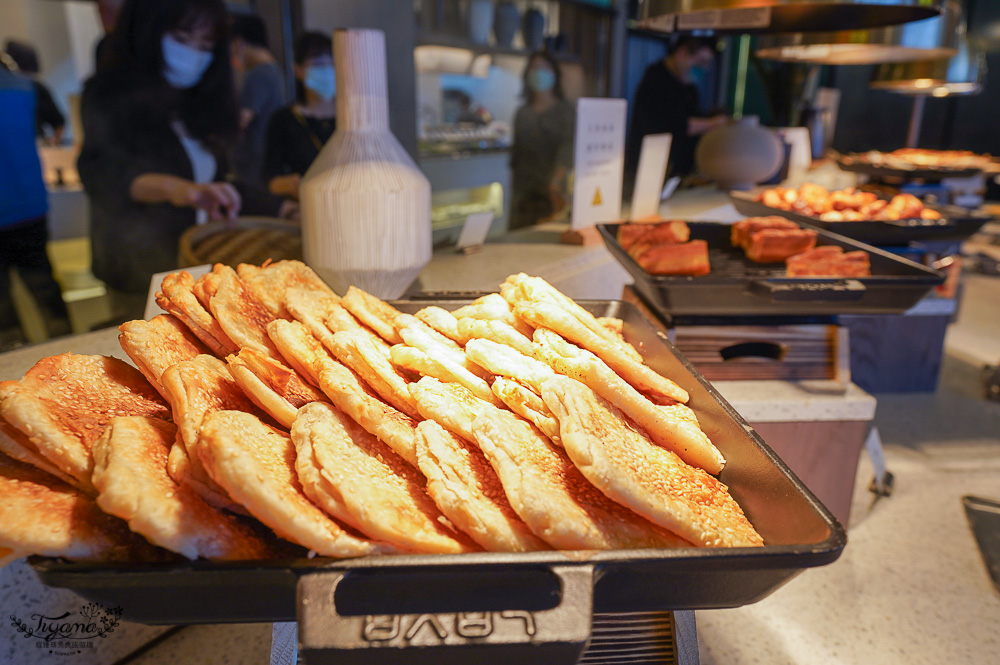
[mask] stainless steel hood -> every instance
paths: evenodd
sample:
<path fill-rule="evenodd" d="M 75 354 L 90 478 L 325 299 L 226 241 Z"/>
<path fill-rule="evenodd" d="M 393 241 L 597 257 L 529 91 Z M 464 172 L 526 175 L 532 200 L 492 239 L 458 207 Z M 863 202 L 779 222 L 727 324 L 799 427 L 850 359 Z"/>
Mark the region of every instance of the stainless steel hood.
<path fill-rule="evenodd" d="M 888 26 L 934 17 L 940 13 L 942 0 L 641 0 L 639 27 L 660 32 L 684 32 L 697 31 L 773 33 L 851 30 Z"/>

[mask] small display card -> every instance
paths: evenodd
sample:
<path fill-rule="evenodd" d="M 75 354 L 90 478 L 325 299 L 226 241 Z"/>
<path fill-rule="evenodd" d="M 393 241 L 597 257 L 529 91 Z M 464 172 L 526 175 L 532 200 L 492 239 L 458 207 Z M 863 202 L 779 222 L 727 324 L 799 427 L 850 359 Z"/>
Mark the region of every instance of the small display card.
<path fill-rule="evenodd" d="M 481 248 L 485 241 L 494 218 L 494 214 L 492 210 L 468 215 L 460 233 L 457 243 L 457 249 L 468 254 Z"/>
<path fill-rule="evenodd" d="M 643 138 L 631 204 L 631 219 L 639 219 L 657 215 L 662 197 L 665 176 L 672 140 L 672 134 L 649 134 Z"/>
<path fill-rule="evenodd" d="M 575 168 L 571 228 L 577 230 L 620 219 L 621 208 L 627 102 L 623 99 L 580 98 L 577 103 L 575 147 Z"/>

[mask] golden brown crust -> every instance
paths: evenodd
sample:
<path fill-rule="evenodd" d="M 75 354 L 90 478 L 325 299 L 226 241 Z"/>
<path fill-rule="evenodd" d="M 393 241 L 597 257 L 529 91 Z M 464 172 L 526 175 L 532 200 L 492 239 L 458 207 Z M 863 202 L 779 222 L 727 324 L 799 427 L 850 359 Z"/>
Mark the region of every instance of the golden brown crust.
<path fill-rule="evenodd" d="M 396 409 L 415 419 L 420 417 L 407 389 L 407 380 L 397 372 L 390 362 L 364 334 L 357 332 L 342 332 L 334 334 L 332 352 L 338 360 L 359 375 L 375 392 L 382 399 Z"/>
<path fill-rule="evenodd" d="M 487 457 L 500 480 L 512 507 L 534 534 L 555 548 L 570 550 L 684 546 L 681 539 L 610 500 L 590 484 L 562 451 L 543 436 L 529 423 L 510 412 L 496 408 L 476 398 L 460 387 L 425 378 L 410 386 L 423 414 L 454 433 L 475 442 Z"/>
<path fill-rule="evenodd" d="M 509 303 L 500 294 L 492 293 L 477 299 L 470 304 L 455 310 L 452 314 L 456 319 L 471 318 L 482 320 L 492 320 L 501 321 L 508 324 L 523 335 L 530 337 L 532 331 L 530 326 L 515 316 Z"/>
<path fill-rule="evenodd" d="M 156 293 L 156 302 L 162 309 L 178 318 L 200 340 L 217 356 L 223 357 L 238 350 L 237 346 L 223 331 L 206 306 L 199 302 L 194 293 L 195 280 L 186 270 L 166 275 L 162 281 L 161 290 Z"/>
<path fill-rule="evenodd" d="M 270 338 L 286 362 L 312 385 L 319 387 L 319 367 L 323 362 L 333 360 L 331 355 L 305 325 L 298 321 L 289 321 L 277 319 L 269 324 L 267 331 Z"/>
<path fill-rule="evenodd" d="M 147 321 L 137 320 L 126 322 L 120 326 L 119 342 L 122 348 L 152 385 L 166 398 L 160 382 L 161 375 L 167 368 L 183 360 L 188 360 L 200 354 L 207 354 L 211 351 L 177 318 L 169 314 L 161 314 Z"/>
<path fill-rule="evenodd" d="M 400 312 L 384 301 L 352 285 L 342 300 L 342 305 L 362 323 L 370 328 L 389 344 L 397 344 L 402 342 L 394 327 L 393 322 Z"/>
<path fill-rule="evenodd" d="M 499 344 L 508 346 L 527 356 L 531 356 L 533 351 L 531 338 L 521 333 L 508 323 L 497 320 L 483 320 L 466 317 L 458 320 L 458 330 L 466 339 L 466 344 L 473 339 L 485 339 Z"/>
<path fill-rule="evenodd" d="M 237 411 L 217 411 L 206 416 L 196 448 L 200 459 L 215 481 L 254 516 L 281 537 L 306 547 L 322 555 L 340 558 L 361 556 L 381 552 L 378 544 L 353 536 L 306 498 L 295 470 L 295 448 L 288 435 L 265 424 L 253 415 Z"/>
<path fill-rule="evenodd" d="M 307 383 L 293 370 L 280 362 L 253 349 L 241 349 L 239 355 L 232 355 L 227 358 L 229 369 L 234 379 L 246 395 L 258 406 L 286 428 L 290 428 L 298 408 L 308 403 L 316 401 L 327 401 L 322 392 Z"/>
<path fill-rule="evenodd" d="M 348 417 L 329 405 L 314 404 L 303 407 L 292 430 L 292 437 L 298 453 L 297 466 L 301 478 L 304 467 L 310 467 L 325 481 L 306 487 L 306 492 L 329 513 L 374 539 L 391 543 L 402 549 L 430 553 L 460 553 L 479 549 L 466 536 L 445 525 L 443 516 L 426 492 L 426 481 L 422 475 Z"/>
<path fill-rule="evenodd" d="M 90 472 L 92 468 L 91 445 L 102 433 L 110 419 L 116 416 L 141 415 L 170 420 L 170 411 L 163 399 L 138 371 L 123 361 L 111 357 L 67 354 L 40 359 L 10 391 L 0 404 L 0 416 L 27 437 L 40 453 L 61 470 L 74 478 L 91 493 Z"/>
<path fill-rule="evenodd" d="M 437 331 L 459 344 L 464 345 L 467 340 L 460 332 L 458 326 L 458 321 L 452 313 L 440 307 L 434 306 L 429 306 L 418 311 L 413 315 L 418 319 Z"/>
<path fill-rule="evenodd" d="M 130 531 L 124 522 L 101 511 L 93 499 L 41 470 L 0 455 L 0 531 L 0 547 L 14 552 L 89 561 L 165 560 L 164 554 Z"/>
<path fill-rule="evenodd" d="M 232 268 L 224 267 L 220 271 L 218 286 L 210 301 L 211 312 L 223 330 L 239 349 L 250 348 L 274 358 L 280 358 L 279 354 L 267 335 L 266 327 L 275 318 L 242 281 Z"/>
<path fill-rule="evenodd" d="M 550 549 L 548 545 L 534 535 L 512 509 L 500 482 L 488 461 L 476 445 L 451 433 L 433 421 L 427 419 L 418 426 L 418 456 L 421 471 L 427 479 L 427 491 L 445 516 L 487 551 L 530 551 Z"/>
<path fill-rule="evenodd" d="M 558 421 L 554 417 L 539 395 L 523 384 L 514 379 L 498 377 L 491 387 L 494 394 L 513 412 L 532 423 L 547 437 L 554 443 L 561 446 L 559 435 Z"/>
<path fill-rule="evenodd" d="M 704 471 L 687 465 L 673 453 L 655 445 L 639 431 L 627 423 L 620 412 L 581 383 L 565 377 L 556 377 L 543 384 L 543 399 L 559 420 L 562 440 L 566 451 L 582 474 L 608 496 L 696 545 L 707 547 L 760 546 L 763 542 L 723 484 Z"/>
<path fill-rule="evenodd" d="M 275 318 L 290 319 L 291 315 L 285 304 L 287 294 L 290 289 L 304 290 L 318 297 L 332 298 L 339 301 L 339 297 L 331 290 L 315 272 L 304 263 L 294 260 L 282 260 L 272 263 L 266 263 L 260 267 L 247 264 L 238 264 L 237 269 L 238 275 L 247 285 L 258 299 Z"/>
<path fill-rule="evenodd" d="M 479 398 L 502 407 L 502 402 L 493 394 L 489 384 L 478 376 L 470 372 L 462 366 L 455 363 L 442 354 L 432 356 L 417 348 L 401 344 L 393 346 L 390 350 L 393 363 L 398 367 L 402 367 L 422 376 L 430 376 L 446 382 L 453 382 L 463 386 Z"/>
<path fill-rule="evenodd" d="M 193 559 L 200 557 L 224 560 L 270 558 L 277 551 L 236 518 L 211 507 L 190 488 L 176 483 L 166 471 L 168 452 L 175 439 L 176 427 L 171 423 L 140 417 L 114 418 L 94 446 L 95 463 L 93 481 L 99 492 L 96 503 L 105 512 L 125 520 L 133 531 L 146 537 L 150 542 Z"/>

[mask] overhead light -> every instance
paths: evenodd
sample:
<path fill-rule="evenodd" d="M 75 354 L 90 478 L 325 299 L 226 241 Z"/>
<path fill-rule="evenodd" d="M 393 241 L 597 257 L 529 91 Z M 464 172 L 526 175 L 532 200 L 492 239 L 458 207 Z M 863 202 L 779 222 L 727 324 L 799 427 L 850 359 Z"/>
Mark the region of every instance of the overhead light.
<path fill-rule="evenodd" d="M 940 97 L 977 94 L 982 91 L 986 72 L 985 54 L 969 44 L 963 27 L 960 32 L 958 49 L 956 54 L 950 58 L 901 63 L 889 63 L 881 65 L 874 71 L 870 84 L 872 88 L 904 94 Z"/>
<path fill-rule="evenodd" d="M 766 35 L 757 39 L 755 53 L 760 58 L 789 62 L 838 65 L 862 65 L 946 58 L 956 54 L 959 30 L 962 23 L 962 6 L 957 0 L 945 0 L 940 16 L 895 26 L 863 30 L 799 33 L 783 35 Z"/>
<path fill-rule="evenodd" d="M 776 33 L 866 29 L 900 24 L 934 17 L 940 13 L 942 0 L 641 0 L 639 28 L 662 32 L 688 32 L 700 30 L 712 30 L 720 32 L 745 32 Z"/>

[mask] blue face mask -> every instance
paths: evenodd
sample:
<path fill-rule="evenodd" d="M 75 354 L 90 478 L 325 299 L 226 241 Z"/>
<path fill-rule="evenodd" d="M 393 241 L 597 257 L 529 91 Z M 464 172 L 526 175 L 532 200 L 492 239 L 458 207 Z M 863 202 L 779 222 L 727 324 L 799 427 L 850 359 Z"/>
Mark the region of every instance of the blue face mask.
<path fill-rule="evenodd" d="M 336 79 L 334 67 L 331 65 L 315 65 L 306 67 L 303 82 L 304 86 L 314 92 L 325 101 L 333 99 L 336 93 Z"/>
<path fill-rule="evenodd" d="M 534 69 L 529 72 L 527 78 L 527 84 L 534 92 L 547 92 L 554 88 L 556 80 L 555 73 L 548 69 Z"/>
<path fill-rule="evenodd" d="M 163 76 L 171 86 L 178 89 L 186 89 L 197 85 L 213 60 L 213 53 L 198 50 L 180 42 L 166 33 L 162 38 L 161 43 L 164 62 Z"/>
<path fill-rule="evenodd" d="M 705 80 L 707 73 L 707 68 L 697 65 L 691 67 L 688 73 L 688 80 L 694 83 L 699 83 Z"/>

